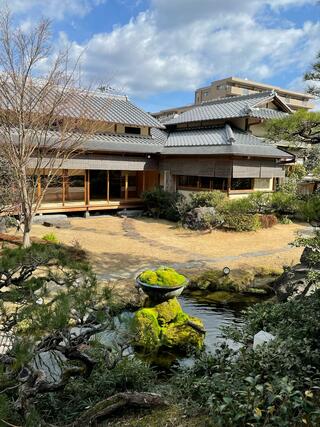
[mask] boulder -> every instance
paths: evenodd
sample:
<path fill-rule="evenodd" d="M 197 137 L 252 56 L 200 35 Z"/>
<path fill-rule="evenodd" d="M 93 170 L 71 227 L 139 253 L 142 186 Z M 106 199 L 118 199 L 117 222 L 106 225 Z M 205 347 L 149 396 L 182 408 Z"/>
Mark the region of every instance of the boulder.
<path fill-rule="evenodd" d="M 154 305 L 154 303 L 152 308 L 157 315 L 158 322 L 160 326 L 173 321 L 177 318 L 178 315 L 182 313 L 182 309 L 177 299 L 178 298 L 173 298 L 166 301 L 156 305 Z M 149 299 L 146 303 L 146 306 L 152 305 L 152 303 Z"/>
<path fill-rule="evenodd" d="M 309 295 L 313 293 L 317 288 L 317 284 L 309 281 L 308 276 L 310 269 L 309 267 L 299 264 L 290 268 L 286 268 L 284 272 L 274 283 L 273 288 L 278 300 L 283 302 L 291 299 L 296 297 L 300 295 Z M 320 270 L 314 270 L 320 273 Z"/>
<path fill-rule="evenodd" d="M 203 347 L 205 331 L 204 326 L 201 320 L 197 318 L 191 317 L 184 313 L 177 299 L 173 298 L 160 304 L 145 307 L 137 311 L 134 316 L 132 325 L 134 338 L 133 339 L 133 345 L 138 348 L 148 352 L 156 352 L 160 349 L 171 348 L 181 351 L 187 350 L 191 346 L 199 349 Z M 152 304 L 149 300 L 147 306 Z"/>
<path fill-rule="evenodd" d="M 134 317 L 132 326 L 134 335 L 133 343 L 136 347 L 141 348 L 147 351 L 154 351 L 160 347 L 160 338 L 161 328 L 158 322 L 158 316 L 156 311 L 151 308 L 144 308 L 137 311 Z"/>
<path fill-rule="evenodd" d="M 320 252 L 318 248 L 305 247 L 301 255 L 300 259 L 300 263 L 309 267 L 320 269 Z"/>
<path fill-rule="evenodd" d="M 198 207 L 200 208 L 195 208 L 190 211 L 186 215 L 184 222 L 185 226 L 191 229 L 198 230 L 206 230 L 217 226 L 222 224 L 222 219 L 217 213 L 215 207 Z"/>
<path fill-rule="evenodd" d="M 256 347 L 265 343 L 267 343 L 275 339 L 275 336 L 265 331 L 262 330 L 260 331 L 254 335 L 253 349 L 257 348 Z"/>
<path fill-rule="evenodd" d="M 179 319 L 175 322 L 170 323 L 170 324 L 163 328 L 162 333 L 161 341 L 163 346 L 170 348 L 179 348 L 179 350 L 187 350 L 192 347 L 194 348 L 201 349 L 203 346 L 203 340 L 205 332 L 204 330 L 204 326 L 201 320 L 195 317 L 187 316 L 183 319 Z"/>
<path fill-rule="evenodd" d="M 272 271 L 257 271 L 253 269 L 232 269 L 230 274 L 225 275 L 222 270 L 211 269 L 203 272 L 198 276 L 192 277 L 187 290 L 205 290 L 214 292 L 215 291 L 222 291 L 265 295 L 272 292 L 271 284 L 274 282 L 276 273 Z"/>

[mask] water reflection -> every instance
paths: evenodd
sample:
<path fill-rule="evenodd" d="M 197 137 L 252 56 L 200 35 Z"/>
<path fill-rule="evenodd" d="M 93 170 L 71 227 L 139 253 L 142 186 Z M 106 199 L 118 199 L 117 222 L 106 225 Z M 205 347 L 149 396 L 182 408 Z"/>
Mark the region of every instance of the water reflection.
<path fill-rule="evenodd" d="M 205 343 L 207 351 L 214 351 L 219 342 L 225 341 L 222 336 L 221 329 L 222 326 L 241 324 L 243 321 L 243 310 L 250 306 L 262 300 L 255 297 L 236 294 L 225 292 L 216 292 L 205 294 L 203 291 L 185 295 L 179 298 L 180 303 L 184 311 L 191 316 L 199 317 L 204 323 L 206 331 Z M 232 346 L 233 346 L 231 342 L 227 342 Z"/>

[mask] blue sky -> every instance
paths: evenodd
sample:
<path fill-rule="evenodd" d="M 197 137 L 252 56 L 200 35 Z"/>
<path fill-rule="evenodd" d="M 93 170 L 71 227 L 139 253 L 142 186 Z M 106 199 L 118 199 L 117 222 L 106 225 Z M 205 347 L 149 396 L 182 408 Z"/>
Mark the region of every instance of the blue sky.
<path fill-rule="evenodd" d="M 303 74 L 320 49 L 320 4 L 315 0 L 120 0 L 11 0 L 6 2 L 12 10 L 19 25 L 30 29 L 42 15 L 52 19 L 54 43 L 58 46 L 68 42 L 75 57 L 82 52 L 81 69 L 85 80 L 95 85 L 107 83 L 121 92 L 125 93 L 139 105 L 149 111 L 155 111 L 165 108 L 192 103 L 195 89 L 217 79 L 232 75 L 252 79 L 299 90 L 304 90 Z"/>

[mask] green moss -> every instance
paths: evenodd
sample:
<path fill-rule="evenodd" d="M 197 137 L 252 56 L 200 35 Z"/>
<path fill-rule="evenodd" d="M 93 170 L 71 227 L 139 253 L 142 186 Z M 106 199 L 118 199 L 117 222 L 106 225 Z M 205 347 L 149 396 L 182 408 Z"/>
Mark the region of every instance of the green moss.
<path fill-rule="evenodd" d="M 153 310 L 157 313 L 158 323 L 161 325 L 174 321 L 177 317 L 179 315 L 183 313 L 182 309 L 177 299 L 173 298 L 168 300 L 153 307 Z"/>
<path fill-rule="evenodd" d="M 204 340 L 204 334 L 203 334 L 189 324 L 189 321 L 204 331 L 204 326 L 201 320 L 197 318 L 192 317 L 188 317 L 187 321 L 183 323 L 177 323 L 175 322 L 170 324 L 166 327 L 162 329 L 161 341 L 162 345 L 170 348 L 175 347 L 180 349 L 178 350 L 186 350 L 192 347 L 199 349 L 203 348 Z"/>
<path fill-rule="evenodd" d="M 135 346 L 148 352 L 156 352 L 161 348 L 175 348 L 180 350 L 186 350 L 190 347 L 202 348 L 204 340 L 204 334 L 200 331 L 205 329 L 201 320 L 196 318 L 190 317 L 183 311 L 177 299 L 175 298 L 159 304 L 138 310 L 135 314 L 133 321 L 134 344 Z"/>
<path fill-rule="evenodd" d="M 213 269 L 205 271 L 198 276 L 195 276 L 191 279 L 189 289 L 194 290 L 196 289 L 200 290 L 217 291 L 234 292 L 238 293 L 244 292 L 248 292 L 249 289 L 262 288 L 269 292 L 270 290 L 268 284 L 272 282 L 279 273 L 277 270 L 264 268 L 265 269 L 232 269 L 229 275 L 224 275 L 222 271 Z M 265 284 L 263 286 L 259 285 L 261 281 Z"/>
<path fill-rule="evenodd" d="M 152 270 L 145 270 L 140 276 L 140 280 L 145 283 L 152 285 L 157 285 L 158 279 L 156 272 Z"/>
<path fill-rule="evenodd" d="M 186 282 L 186 278 L 182 275 L 176 272 L 173 268 L 167 267 L 160 267 L 155 271 L 151 270 L 147 270 L 142 273 L 139 278 L 143 282 L 150 285 L 165 286 L 180 286 Z"/>
<path fill-rule="evenodd" d="M 158 320 L 157 312 L 151 308 L 143 308 L 136 312 L 133 320 L 132 327 L 134 336 L 133 340 L 133 344 L 138 347 L 142 348 L 148 351 L 152 351 L 158 348 L 160 344 L 160 335 L 161 329 Z"/>

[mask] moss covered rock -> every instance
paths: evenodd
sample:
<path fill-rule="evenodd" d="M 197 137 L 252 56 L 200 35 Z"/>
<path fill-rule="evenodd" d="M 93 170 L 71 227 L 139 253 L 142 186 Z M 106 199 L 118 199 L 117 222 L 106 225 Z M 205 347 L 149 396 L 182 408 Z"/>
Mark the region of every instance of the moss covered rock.
<path fill-rule="evenodd" d="M 158 322 L 160 326 L 167 323 L 175 321 L 178 315 L 182 314 L 182 309 L 176 297 L 162 303 L 158 304 L 153 307 L 153 310 L 157 313 L 158 317 Z"/>
<path fill-rule="evenodd" d="M 134 333 L 134 345 L 142 348 L 148 351 L 152 351 L 160 346 L 160 334 L 161 330 L 160 326 L 158 322 L 158 316 L 156 311 L 151 308 L 145 308 L 138 310 L 135 314 L 132 325 Z"/>
<path fill-rule="evenodd" d="M 179 348 L 179 350 L 186 350 L 191 347 L 199 349 L 203 348 L 204 340 L 204 326 L 201 320 L 195 317 L 187 316 L 183 321 L 179 321 L 171 323 L 162 329 L 161 342 L 163 346 L 171 348 Z"/>
<path fill-rule="evenodd" d="M 230 274 L 226 275 L 220 270 L 211 269 L 205 271 L 199 275 L 192 278 L 189 285 L 189 290 L 196 290 L 219 291 L 264 294 L 271 292 L 271 287 L 269 286 L 275 279 L 279 273 L 274 271 L 260 271 L 253 269 L 235 269 L 231 270 Z"/>
<path fill-rule="evenodd" d="M 185 350 L 192 346 L 200 349 L 203 345 L 205 332 L 203 323 L 200 319 L 188 316 L 182 309 L 177 299 L 173 298 L 160 304 L 154 305 L 150 308 L 150 300 L 147 307 L 141 309 L 136 312 L 133 321 L 133 329 L 134 337 L 133 344 L 139 348 L 148 351 L 156 351 L 160 348 L 175 348 L 179 350 Z"/>

